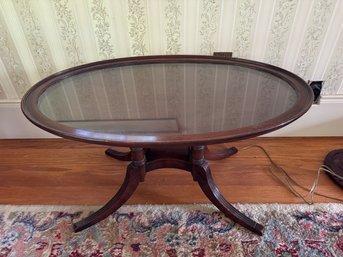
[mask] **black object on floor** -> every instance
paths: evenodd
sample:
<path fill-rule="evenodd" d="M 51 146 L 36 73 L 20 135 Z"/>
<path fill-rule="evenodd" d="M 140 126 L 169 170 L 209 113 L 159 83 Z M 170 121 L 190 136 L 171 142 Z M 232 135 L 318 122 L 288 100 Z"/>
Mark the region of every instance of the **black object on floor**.
<path fill-rule="evenodd" d="M 328 153 L 324 161 L 324 165 L 328 166 L 334 173 L 340 176 L 343 176 L 343 149 L 336 149 L 338 150 L 334 150 Z M 343 190 L 343 179 L 341 179 L 329 173 L 327 173 L 334 182 L 336 182 Z"/>

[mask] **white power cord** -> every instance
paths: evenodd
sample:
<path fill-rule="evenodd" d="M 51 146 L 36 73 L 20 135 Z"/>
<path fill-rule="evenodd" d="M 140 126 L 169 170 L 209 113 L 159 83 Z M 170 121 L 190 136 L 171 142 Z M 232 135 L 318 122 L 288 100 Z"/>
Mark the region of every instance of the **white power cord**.
<path fill-rule="evenodd" d="M 314 203 L 313 199 L 314 195 L 325 197 L 330 199 L 338 201 L 343 202 L 343 199 L 315 192 L 317 188 L 319 182 L 319 178 L 322 171 L 327 172 L 343 180 L 343 177 L 337 174 L 331 170 L 328 166 L 324 165 L 320 166 L 317 171 L 317 175 L 312 184 L 311 188 L 307 188 L 301 185 L 297 182 L 280 166 L 273 160 L 268 153 L 262 146 L 258 145 L 251 145 L 240 149 L 239 151 L 243 151 L 247 150 L 251 148 L 257 148 L 263 151 L 263 152 L 269 160 L 271 164 L 269 167 L 270 172 L 273 177 L 285 185 L 291 193 L 292 193 L 296 196 L 302 199 L 306 203 L 310 205 Z M 295 187 L 298 187 L 308 192 L 308 194 L 304 196 L 299 193 Z M 310 200 L 305 199 L 310 196 Z M 281 175 L 278 175 L 277 172 L 281 173 Z"/>

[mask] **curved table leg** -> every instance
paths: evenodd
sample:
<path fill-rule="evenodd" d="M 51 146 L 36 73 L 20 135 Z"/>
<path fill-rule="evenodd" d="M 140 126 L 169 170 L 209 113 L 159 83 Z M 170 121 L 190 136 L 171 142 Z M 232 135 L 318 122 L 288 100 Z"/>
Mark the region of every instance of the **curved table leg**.
<path fill-rule="evenodd" d="M 121 207 L 125 202 L 129 199 L 136 189 L 140 181 L 142 180 L 140 171 L 141 167 L 139 166 L 135 166 L 132 162 L 128 167 L 125 179 L 121 187 L 114 197 L 108 202 L 100 209 L 94 213 L 82 220 L 74 224 L 74 231 L 77 232 L 81 231 L 95 224 L 104 219 Z"/>
<path fill-rule="evenodd" d="M 204 150 L 204 156 L 206 160 L 219 160 L 224 159 L 234 154 L 238 151 L 236 147 L 227 148 L 225 147 L 224 149 L 220 150 L 211 150 L 206 146 Z"/>
<path fill-rule="evenodd" d="M 227 217 L 251 231 L 259 235 L 262 235 L 263 226 L 261 224 L 257 223 L 239 211 L 233 206 L 228 202 L 225 199 L 219 191 L 213 180 L 212 174 L 208 165 L 205 161 L 201 164 L 194 164 L 193 167 L 192 173 L 194 180 L 196 180 L 205 194 L 215 206 L 227 216 Z"/>
<path fill-rule="evenodd" d="M 191 173 L 195 181 L 197 181 L 203 191 L 213 204 L 228 217 L 237 223 L 257 234 L 262 235 L 263 226 L 257 223 L 246 216 L 235 208 L 228 202 L 223 197 L 214 183 L 210 169 L 205 159 L 206 155 L 210 151 L 204 146 L 194 146 L 187 149 L 188 153 L 176 154 L 165 152 L 164 149 L 150 151 L 146 157 L 145 153 L 147 149 L 139 148 L 132 148 L 130 153 L 122 153 L 109 148 L 105 153 L 120 160 L 128 160 L 129 155 L 132 161 L 128 166 L 125 179 L 121 187 L 114 197 L 99 210 L 82 220 L 74 224 L 74 231 L 78 232 L 91 226 L 104 219 L 121 207 L 131 196 L 137 188 L 139 182 L 143 182 L 146 173 L 153 170 L 163 168 L 175 168 L 185 170 Z M 235 153 L 238 150 L 235 148 L 231 148 L 227 150 L 211 152 L 209 156 L 222 159 Z"/>
<path fill-rule="evenodd" d="M 106 155 L 107 155 L 113 158 L 124 161 L 130 161 L 131 159 L 131 151 L 129 152 L 122 152 L 114 150 L 114 149 L 109 148 L 105 151 Z"/>

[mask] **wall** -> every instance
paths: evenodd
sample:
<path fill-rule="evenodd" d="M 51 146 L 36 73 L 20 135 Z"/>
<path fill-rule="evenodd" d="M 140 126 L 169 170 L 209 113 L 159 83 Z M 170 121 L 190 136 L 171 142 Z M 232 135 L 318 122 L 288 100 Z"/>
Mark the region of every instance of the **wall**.
<path fill-rule="evenodd" d="M 0 5 L 0 112 L 2 118 L 7 117 L 0 127 L 0 137 L 36 136 L 35 132 L 23 130 L 13 134 L 9 131 L 3 132 L 7 125 L 21 124 L 26 122 L 17 109 L 18 115 L 10 115 L 7 109 L 19 108 L 17 103 L 23 95 L 33 84 L 50 74 L 69 67 L 97 60 L 127 56 L 158 54 L 211 54 L 215 51 L 232 51 L 234 56 L 262 61 L 280 66 L 294 72 L 306 80 L 325 80 L 322 103 L 311 111 L 314 112 L 309 122 L 320 124 L 335 124 L 338 135 L 337 123 L 331 123 L 325 119 L 334 113 L 336 122 L 343 120 L 343 114 L 339 113 L 343 88 L 343 1 L 339 0 L 183 0 L 131 0 L 125 1 L 97 0 L 82 1 L 76 0 L 1 0 Z M 297 133 L 285 133 L 289 135 L 310 135 L 300 126 Z M 325 129 L 313 134 L 325 134 Z M 30 125 L 19 125 L 23 128 Z M 328 109 L 329 105 L 336 109 Z M 327 134 L 332 135 L 329 129 Z"/>

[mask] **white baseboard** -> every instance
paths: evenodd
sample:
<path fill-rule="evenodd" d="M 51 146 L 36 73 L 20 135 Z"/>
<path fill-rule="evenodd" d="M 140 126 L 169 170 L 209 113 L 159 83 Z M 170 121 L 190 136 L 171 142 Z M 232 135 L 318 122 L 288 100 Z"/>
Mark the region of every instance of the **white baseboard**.
<path fill-rule="evenodd" d="M 324 96 L 322 97 L 319 105 L 313 105 L 307 113 L 299 119 L 291 124 L 281 129 L 265 135 L 266 136 L 343 136 L 343 95 L 339 95 L 337 96 Z M 40 129 L 29 122 L 22 113 L 20 107 L 20 101 L 17 100 L 13 101 L 5 100 L 7 101 L 0 101 L 0 138 L 50 138 L 57 137 Z"/>
<path fill-rule="evenodd" d="M 9 100 L 4 101 L 0 102 L 0 139 L 27 138 L 52 138 L 57 137 L 37 127 L 27 120 L 23 114 L 20 107 L 20 101 L 18 100 L 11 101 Z"/>
<path fill-rule="evenodd" d="M 322 96 L 319 104 L 314 104 L 307 113 L 297 120 L 296 121 L 281 129 L 273 132 L 264 136 L 283 136 L 287 137 L 298 136 L 343 136 L 343 96 Z"/>

